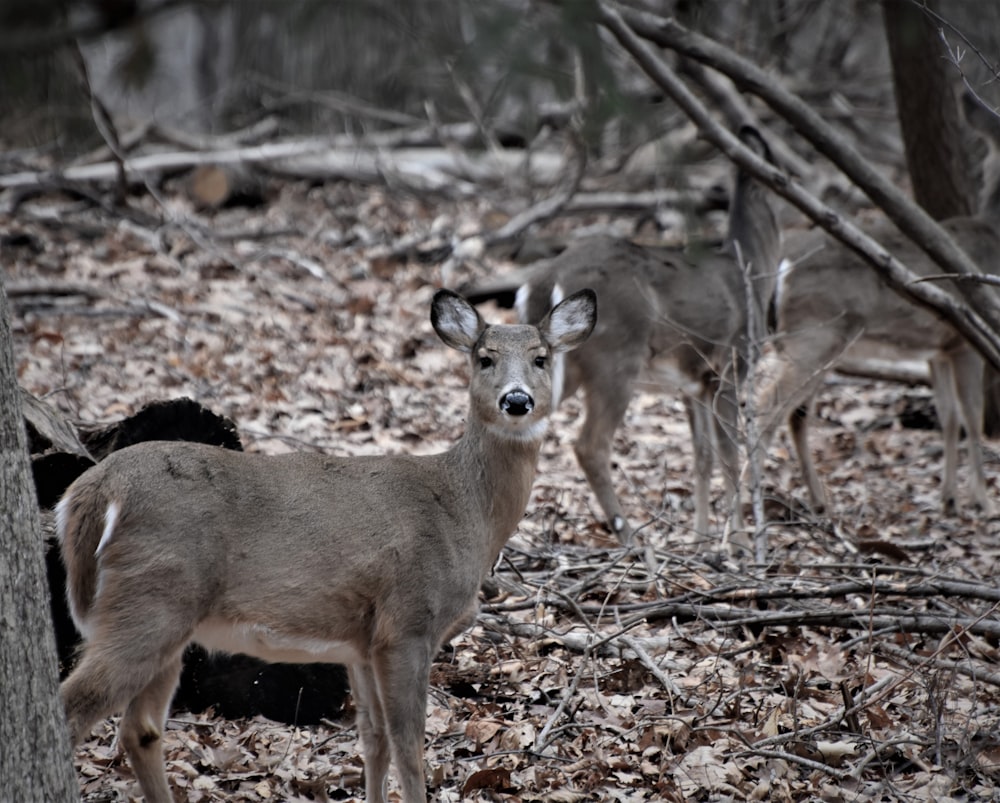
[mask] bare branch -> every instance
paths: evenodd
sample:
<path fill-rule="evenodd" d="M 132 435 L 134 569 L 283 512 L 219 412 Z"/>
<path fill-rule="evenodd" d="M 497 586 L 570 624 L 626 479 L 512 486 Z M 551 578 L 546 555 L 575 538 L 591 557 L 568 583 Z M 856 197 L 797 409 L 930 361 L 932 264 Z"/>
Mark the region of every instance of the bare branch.
<path fill-rule="evenodd" d="M 783 173 L 742 146 L 735 136 L 719 125 L 673 71 L 639 36 L 692 57 L 728 75 L 739 85 L 764 99 L 869 194 L 901 229 L 937 261 L 958 274 L 980 275 L 976 266 L 926 213 L 906 198 L 896 187 L 871 167 L 856 151 L 801 100 L 781 88 L 756 66 L 709 39 L 686 30 L 675 21 L 626 9 L 615 3 L 602 1 L 598 6 L 599 20 L 618 40 L 653 81 L 671 96 L 698 126 L 704 136 L 732 160 L 764 182 L 842 242 L 863 256 L 896 291 L 946 317 L 994 365 L 1000 368 L 1000 308 L 982 293 L 969 300 L 974 309 L 939 288 L 913 282 L 916 276 L 883 247 Z"/>

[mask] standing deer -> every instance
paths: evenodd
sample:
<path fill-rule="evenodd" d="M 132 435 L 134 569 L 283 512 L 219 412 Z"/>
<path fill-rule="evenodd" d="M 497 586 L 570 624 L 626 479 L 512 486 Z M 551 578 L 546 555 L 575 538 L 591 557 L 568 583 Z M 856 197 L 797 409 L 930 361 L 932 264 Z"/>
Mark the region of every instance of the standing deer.
<path fill-rule="evenodd" d="M 719 452 L 731 507 L 731 521 L 735 530 L 744 527 L 739 487 L 738 415 L 737 384 L 745 374 L 747 350 L 752 339 L 761 339 L 779 263 L 781 235 L 765 188 L 742 170 L 736 170 L 727 234 L 721 247 L 699 244 L 683 250 L 664 247 L 643 247 L 624 240 L 602 237 L 582 241 L 553 259 L 532 268 L 531 277 L 517 293 L 521 320 L 538 321 L 564 293 L 591 286 L 601 300 L 601 318 L 589 343 L 559 362 L 555 383 L 557 402 L 583 388 L 587 412 L 574 448 L 578 460 L 612 530 L 626 544 L 632 532 L 610 478 L 612 441 L 640 381 L 661 391 L 681 393 L 689 420 L 695 460 L 695 529 L 702 534 L 708 533 L 711 480 L 715 450 Z M 768 147 L 755 128 L 743 126 L 739 138 L 762 157 L 772 161 Z"/>
<path fill-rule="evenodd" d="M 810 502 L 816 513 L 828 509 L 827 496 L 811 457 L 808 441 L 809 410 L 827 372 L 844 356 L 928 360 L 936 407 L 944 439 L 942 502 L 946 515 L 957 511 L 957 472 L 961 426 L 965 424 L 973 502 L 984 513 L 992 512 L 984 473 L 982 447 L 983 415 L 983 361 L 977 351 L 947 321 L 893 291 L 860 256 L 824 233 L 812 231 L 797 239 L 781 269 L 775 299 L 777 363 L 774 380 L 764 391 L 758 408 L 762 417 L 761 444 L 765 449 L 784 416 L 788 416 L 790 433 L 808 486 Z M 966 104 L 966 119 L 989 139 L 990 151 L 985 170 L 988 188 L 977 217 L 953 217 L 940 224 L 984 273 L 1000 275 L 1000 175 L 995 175 L 1000 120 L 976 104 Z M 935 263 L 920 249 L 886 221 L 870 228 L 869 234 L 920 277 L 941 272 Z M 944 285 L 957 295 L 961 291 L 950 282 Z M 993 292 L 986 284 L 972 292 Z"/>
<path fill-rule="evenodd" d="M 164 768 L 161 737 L 167 708 L 179 677 L 183 650 L 189 642 L 281 662 L 334 662 L 348 665 L 364 753 L 367 801 L 385 803 L 390 755 L 395 763 L 404 803 L 425 803 L 423 745 L 429 672 L 436 650 L 474 616 L 478 589 L 525 511 L 552 400 L 552 357 L 584 343 L 596 322 L 596 295 L 587 289 L 568 297 L 537 325 L 486 325 L 473 307 L 453 292 L 440 290 L 433 299 L 430 319 L 444 343 L 471 356 L 470 404 L 466 432 L 448 452 L 429 456 L 334 457 L 311 453 L 265 456 L 188 443 L 144 443 L 116 452 L 75 481 L 57 507 L 57 524 L 68 575 L 70 611 L 86 642 L 81 662 L 60 688 L 74 745 L 106 714 L 125 709 L 119 735 L 148 803 L 172 802 Z"/>

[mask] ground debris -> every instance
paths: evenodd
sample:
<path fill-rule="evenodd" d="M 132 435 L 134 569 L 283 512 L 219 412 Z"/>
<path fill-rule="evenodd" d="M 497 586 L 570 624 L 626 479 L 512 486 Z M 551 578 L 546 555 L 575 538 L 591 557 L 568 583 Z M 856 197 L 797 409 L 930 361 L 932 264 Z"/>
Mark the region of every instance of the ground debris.
<path fill-rule="evenodd" d="M 536 801 L 971 799 L 992 795 L 1000 746 L 1000 682 L 995 671 L 1000 630 L 996 584 L 1000 523 L 967 513 L 945 519 L 939 512 L 940 434 L 883 422 L 888 410 L 909 408 L 929 396 L 928 390 L 841 377 L 821 394 L 814 443 L 836 514 L 820 521 L 803 513 L 801 479 L 783 434 L 765 463 L 766 492 L 781 515 L 770 527 L 770 563 L 738 567 L 692 531 L 691 453 L 683 407 L 677 399 L 638 394 L 618 435 L 615 457 L 623 504 L 644 527 L 648 556 L 624 552 L 594 519 L 594 503 L 569 447 L 581 413 L 572 399 L 555 414 L 528 513 L 499 564 L 478 622 L 437 657 L 429 700 L 426 763 L 434 799 Z M 439 228 L 476 231 L 487 210 L 485 200 L 433 201 L 376 187 L 284 182 L 266 207 L 181 210 L 191 225 L 136 232 L 99 210 L 43 197 L 0 228 L 16 228 L 30 245 L 8 251 L 7 282 L 75 288 L 72 296 L 46 291 L 11 297 L 18 376 L 25 389 L 88 426 L 110 423 L 153 401 L 188 396 L 236 422 L 247 450 L 321 449 L 337 454 L 440 451 L 460 433 L 465 405 L 462 362 L 435 341 L 428 320 L 429 300 L 441 280 L 438 265 L 386 256 L 400 240 L 429 241 Z M 170 780 L 186 801 L 345 800 L 363 796 L 362 768 L 349 709 L 342 720 L 304 729 L 269 722 L 183 715 L 171 720 L 165 740 Z M 112 722 L 101 725 L 77 755 L 85 800 L 127 800 L 138 793 L 130 771 L 112 743 Z M 484 274 L 513 267 L 488 255 L 457 270 Z M 571 226 L 556 219 L 550 232 Z"/>

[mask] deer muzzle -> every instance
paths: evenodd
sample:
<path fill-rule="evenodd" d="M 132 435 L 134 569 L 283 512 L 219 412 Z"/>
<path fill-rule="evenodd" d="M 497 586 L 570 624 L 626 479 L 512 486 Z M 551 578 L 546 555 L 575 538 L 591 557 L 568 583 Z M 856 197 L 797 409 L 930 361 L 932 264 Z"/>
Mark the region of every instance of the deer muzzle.
<path fill-rule="evenodd" d="M 514 416 L 523 416 L 528 414 L 534 409 L 534 399 L 525 391 L 520 389 L 516 389 L 506 393 L 501 397 L 499 405 L 502 412 Z"/>

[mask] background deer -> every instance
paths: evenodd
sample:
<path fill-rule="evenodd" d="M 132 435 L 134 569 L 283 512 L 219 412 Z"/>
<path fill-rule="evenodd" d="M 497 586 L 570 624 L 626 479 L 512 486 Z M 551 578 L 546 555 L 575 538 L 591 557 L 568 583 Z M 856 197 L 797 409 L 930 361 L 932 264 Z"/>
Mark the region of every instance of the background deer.
<path fill-rule="evenodd" d="M 983 404 L 983 359 L 951 325 L 928 310 L 909 301 L 890 289 L 861 257 L 825 233 L 813 231 L 796 238 L 787 250 L 789 259 L 783 263 L 775 298 L 777 328 L 775 377 L 763 393 L 758 408 L 762 417 L 761 444 L 765 449 L 784 416 L 788 416 L 790 432 L 807 483 L 811 506 L 819 513 L 827 508 L 827 497 L 812 460 L 808 443 L 810 408 L 827 372 L 844 356 L 928 360 L 935 403 L 944 438 L 943 510 L 952 515 L 957 509 L 957 470 L 961 425 L 965 425 L 973 503 L 987 514 L 993 507 L 988 497 L 982 454 Z M 997 172 L 997 145 L 1000 141 L 1000 120 L 976 103 L 966 103 L 966 119 L 987 136 L 990 152 L 986 166 L 986 189 L 979 216 L 950 218 L 941 224 L 984 273 L 1000 274 L 1000 176 Z M 925 276 L 940 273 L 938 266 L 920 249 L 886 221 L 870 228 L 868 233 L 915 273 Z M 990 285 L 981 284 L 970 292 L 996 292 Z M 962 293 L 952 282 L 945 283 L 954 293 Z"/>
<path fill-rule="evenodd" d="M 101 717 L 124 708 L 120 737 L 143 792 L 150 803 L 172 802 L 164 769 L 161 736 L 167 708 L 179 676 L 183 651 L 188 642 L 283 662 L 332 662 L 348 664 L 364 752 L 367 801 L 385 803 L 390 752 L 396 765 L 404 803 L 424 803 L 423 743 L 430 662 L 443 642 L 463 627 L 474 613 L 479 586 L 524 513 L 552 400 L 551 356 L 578 347 L 589 335 L 597 318 L 594 292 L 585 289 L 563 300 L 539 325 L 490 326 L 459 296 L 443 289 L 434 296 L 431 318 L 444 343 L 471 355 L 470 404 L 466 432 L 448 452 L 429 456 L 334 457 L 311 453 L 265 456 L 188 443 L 144 443 L 115 453 L 75 481 L 57 507 L 57 524 L 67 571 L 71 612 L 86 642 L 81 662 L 60 688 L 73 740 L 77 744 Z"/>
<path fill-rule="evenodd" d="M 563 293 L 591 286 L 601 300 L 601 316 L 592 338 L 557 368 L 556 399 L 566 398 L 582 387 L 587 411 L 574 451 L 613 532 L 626 543 L 632 532 L 610 478 L 612 441 L 640 381 L 661 391 L 681 393 L 689 420 L 695 460 L 695 527 L 700 534 L 708 532 L 711 480 L 715 450 L 719 451 L 734 528 L 743 527 L 739 488 L 738 412 L 737 383 L 744 374 L 748 342 L 762 337 L 780 255 L 780 232 L 768 200 L 767 190 L 743 171 L 736 170 L 727 231 L 723 245 L 693 244 L 682 250 L 665 247 L 645 247 L 605 236 L 580 242 L 532 271 L 532 277 L 517 293 L 522 320 L 537 321 Z M 772 160 L 768 147 L 755 129 L 743 126 L 740 139 L 762 157 Z"/>

